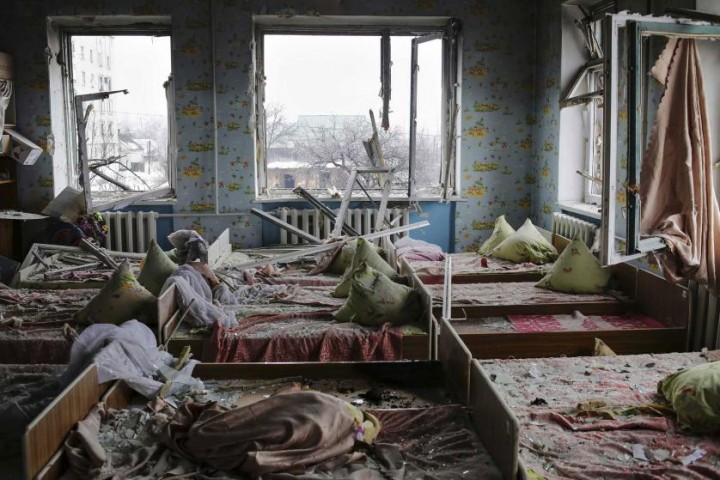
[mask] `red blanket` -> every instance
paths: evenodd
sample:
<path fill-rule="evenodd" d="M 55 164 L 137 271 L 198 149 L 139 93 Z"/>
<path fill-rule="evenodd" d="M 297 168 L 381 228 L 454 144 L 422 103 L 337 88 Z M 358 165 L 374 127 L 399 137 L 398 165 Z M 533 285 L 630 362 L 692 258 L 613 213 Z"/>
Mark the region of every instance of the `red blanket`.
<path fill-rule="evenodd" d="M 239 326 L 227 329 L 216 325 L 212 336 L 205 348 L 204 361 L 221 362 L 271 362 L 294 361 L 390 361 L 402 359 L 402 330 L 385 325 L 375 330 L 352 323 L 335 323 L 331 311 L 301 312 L 276 315 L 259 315 L 246 318 Z"/>

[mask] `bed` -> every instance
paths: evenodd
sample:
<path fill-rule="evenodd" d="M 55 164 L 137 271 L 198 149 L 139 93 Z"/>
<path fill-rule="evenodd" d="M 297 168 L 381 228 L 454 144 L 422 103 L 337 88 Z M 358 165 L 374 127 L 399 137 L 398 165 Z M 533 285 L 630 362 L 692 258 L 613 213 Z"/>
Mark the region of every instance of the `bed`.
<path fill-rule="evenodd" d="M 11 364 L 20 364 L 45 363 L 56 364 L 68 362 L 71 344 L 72 329 L 78 331 L 83 327 L 73 319 L 74 313 L 84 307 L 86 303 L 96 295 L 99 290 L 89 289 L 52 290 L 19 289 L 2 288 L 0 294 L 0 363 Z"/>
<path fill-rule="evenodd" d="M 673 417 L 655 414 L 648 410 L 629 412 L 622 409 L 662 401 L 657 392 L 657 382 L 669 374 L 702 362 L 720 359 L 720 351 L 707 352 L 629 355 L 610 357 L 592 357 L 473 361 L 471 369 L 471 400 L 477 408 L 473 413 L 491 425 L 482 433 L 495 439 L 489 451 L 507 478 L 566 478 L 583 479 L 606 478 L 717 478 L 720 470 L 720 443 L 715 435 L 698 435 L 681 431 Z M 593 413 L 591 402 L 599 402 L 595 406 L 616 407 L 612 415 Z"/>
<path fill-rule="evenodd" d="M 300 360 L 323 361 L 425 359 L 433 358 L 433 343 L 434 321 L 431 314 L 430 297 L 413 271 L 402 271 L 408 276 L 411 286 L 419 291 L 426 311 L 421 321 L 421 327 L 383 327 L 377 330 L 370 329 L 354 324 L 334 324 L 332 314 L 343 302 L 329 297 L 330 287 L 302 287 L 315 294 L 295 301 L 283 300 L 267 305 L 224 306 L 225 311 L 237 313 L 236 318 L 242 319 L 241 325 L 234 329 L 223 329 L 219 327 L 208 329 L 191 329 L 181 323 L 182 313 L 177 311 L 174 288 L 168 289 L 159 299 L 159 316 L 158 327 L 160 343 L 167 344 L 168 351 L 177 355 L 185 345 L 189 345 L 196 356 L 206 361 L 293 361 Z M 312 298 L 325 299 L 327 305 L 312 305 Z"/>
<path fill-rule="evenodd" d="M 538 282 L 549 270 L 553 264 L 538 265 L 531 263 L 518 263 L 489 256 L 484 256 L 469 252 L 445 254 L 452 258 L 452 284 L 477 283 L 520 282 Z M 422 282 L 427 285 L 439 285 L 444 283 L 445 260 L 410 260 L 400 255 L 397 262 L 407 263 L 410 268 L 415 271 Z M 560 254 L 570 241 L 566 238 L 543 230 L 546 237 L 551 240 Z"/>
<path fill-rule="evenodd" d="M 484 284 L 474 291 L 471 284 L 453 285 L 451 296 L 477 302 L 465 304 L 454 302 L 450 323 L 476 358 L 516 358 L 591 355 L 595 337 L 600 337 L 621 354 L 683 351 L 687 349 L 690 300 L 687 288 L 670 284 L 652 273 L 625 264 L 612 267 L 623 292 L 600 295 L 569 295 L 538 288 L 529 283 Z M 441 315 L 436 304 L 435 315 Z M 436 292 L 438 286 L 428 286 Z"/>
<path fill-rule="evenodd" d="M 36 244 L 31 247 L 18 272 L 16 284 L 18 288 L 49 289 L 75 289 L 102 288 L 115 270 L 106 266 L 94 256 L 78 247 L 43 244 Z M 140 263 L 144 257 L 145 253 L 135 253 L 106 251 L 109 257 L 119 263 L 124 260 L 128 259 L 132 271 L 137 275 L 140 270 Z"/>
<path fill-rule="evenodd" d="M 359 402 L 376 414 L 384 426 L 378 442 L 395 443 L 407 455 L 408 463 L 420 468 L 417 473 L 434 473 L 437 479 L 477 478 L 500 479 L 500 474 L 476 436 L 480 425 L 467 415 L 466 401 L 468 397 L 467 384 L 461 386 L 447 375 L 457 369 L 452 359 L 466 360 L 464 356 L 442 352 L 443 361 L 332 363 L 232 364 L 198 364 L 193 373 L 205 382 L 209 400 L 220 400 L 212 395 L 216 388 L 224 390 L 219 397 L 226 398 L 230 387 L 262 395 L 287 382 L 302 381 L 314 389 L 338 396 L 348 401 Z M 111 408 L 121 409 L 129 405 L 142 405 L 133 399 L 133 395 L 123 382 L 97 384 L 97 371 L 92 365 L 28 426 L 23 441 L 23 460 L 26 479 L 58 479 L 67 465 L 61 447 L 67 434 L 100 400 Z"/>

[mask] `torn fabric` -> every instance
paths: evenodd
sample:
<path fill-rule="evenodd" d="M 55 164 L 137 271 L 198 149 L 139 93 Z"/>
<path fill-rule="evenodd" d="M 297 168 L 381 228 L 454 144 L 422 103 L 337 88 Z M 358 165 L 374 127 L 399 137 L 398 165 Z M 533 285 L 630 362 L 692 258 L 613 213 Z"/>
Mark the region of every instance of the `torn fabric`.
<path fill-rule="evenodd" d="M 660 236 L 667 243 L 667 249 L 659 258 L 667 280 L 674 283 L 689 278 L 707 286 L 713 293 L 718 294 L 720 290 L 718 275 L 719 267 L 717 254 L 720 250 L 720 212 L 713 187 L 711 169 L 711 140 L 698 50 L 695 40 L 674 38 L 669 40 L 665 49 L 651 71 L 666 88 L 658 110 L 650 141 L 643 160 L 640 187 L 641 203 L 641 236 Z"/>

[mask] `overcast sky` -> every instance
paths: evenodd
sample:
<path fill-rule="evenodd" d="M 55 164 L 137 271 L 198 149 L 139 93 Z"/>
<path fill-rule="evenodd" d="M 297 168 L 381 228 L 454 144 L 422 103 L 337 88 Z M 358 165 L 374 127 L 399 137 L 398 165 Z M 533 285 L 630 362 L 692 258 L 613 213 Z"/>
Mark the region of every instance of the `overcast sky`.
<path fill-rule="evenodd" d="M 380 36 L 353 36 L 265 35 L 265 45 L 266 103 L 284 105 L 284 116 L 292 122 L 300 115 L 368 115 L 368 110 L 372 108 L 379 123 L 382 103 L 380 96 Z M 418 118 L 419 128 L 425 127 L 427 133 L 439 133 L 441 82 L 441 40 L 436 40 L 420 46 L 420 72 L 418 86 Z M 407 127 L 409 120 L 410 86 L 410 47 L 411 37 L 393 37 L 391 46 L 392 70 L 392 90 L 390 106 L 390 124 Z"/>

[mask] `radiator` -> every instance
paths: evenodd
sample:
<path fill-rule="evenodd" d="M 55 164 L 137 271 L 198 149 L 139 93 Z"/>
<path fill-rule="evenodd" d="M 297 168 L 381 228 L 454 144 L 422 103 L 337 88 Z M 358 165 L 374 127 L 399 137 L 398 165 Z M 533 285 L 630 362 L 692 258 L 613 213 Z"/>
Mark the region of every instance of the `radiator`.
<path fill-rule="evenodd" d="M 105 239 L 102 246 L 113 251 L 145 253 L 149 245 L 151 239 L 157 239 L 157 224 L 158 212 L 114 212 L 101 212 L 109 230 L 108 234 Z"/>
<path fill-rule="evenodd" d="M 317 209 L 295 209 L 283 207 L 272 212 L 274 216 L 296 227 L 321 239 L 327 238 L 332 230 L 332 225 L 330 220 Z M 346 223 L 363 235 L 373 232 L 377 210 L 365 208 L 366 209 L 348 209 Z M 393 208 L 387 210 L 386 217 L 393 227 L 402 226 L 409 224 L 409 212 L 407 208 Z M 280 228 L 280 244 L 298 244 L 300 238 Z M 405 236 L 405 232 L 397 236 Z"/>
<path fill-rule="evenodd" d="M 592 247 L 595 241 L 596 233 L 599 228 L 596 224 L 559 212 L 554 212 L 553 217 L 552 232 L 572 240 L 578 235 L 588 247 Z"/>

